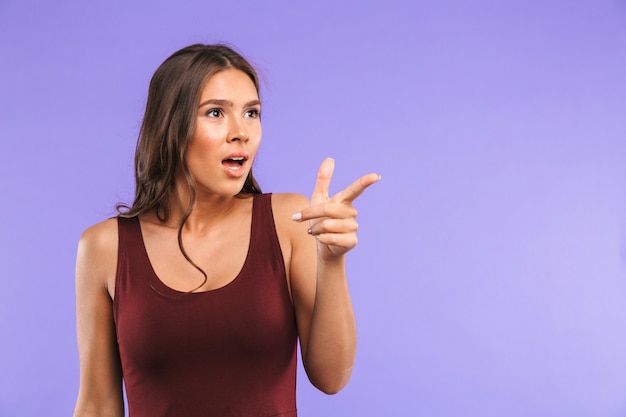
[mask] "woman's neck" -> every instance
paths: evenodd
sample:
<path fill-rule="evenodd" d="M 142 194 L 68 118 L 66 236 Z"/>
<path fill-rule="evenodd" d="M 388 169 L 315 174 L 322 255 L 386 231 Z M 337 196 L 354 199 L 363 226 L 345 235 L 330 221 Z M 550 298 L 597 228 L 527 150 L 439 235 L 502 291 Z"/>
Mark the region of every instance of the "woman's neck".
<path fill-rule="evenodd" d="M 184 229 L 189 232 L 201 232 L 211 227 L 216 223 L 221 222 L 232 213 L 240 198 L 233 196 L 212 195 L 205 193 L 197 192 L 195 202 L 192 210 L 185 222 Z M 190 200 L 190 194 L 186 187 L 177 186 L 171 196 L 169 204 L 170 215 L 167 224 L 175 227 L 179 226 L 180 222 L 188 208 Z"/>

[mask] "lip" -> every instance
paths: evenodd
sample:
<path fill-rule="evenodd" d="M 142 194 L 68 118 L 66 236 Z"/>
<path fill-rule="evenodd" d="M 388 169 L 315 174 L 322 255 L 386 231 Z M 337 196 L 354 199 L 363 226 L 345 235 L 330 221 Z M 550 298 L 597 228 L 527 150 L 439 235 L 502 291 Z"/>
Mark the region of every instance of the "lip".
<path fill-rule="evenodd" d="M 228 159 L 244 157 L 244 161 L 246 161 L 250 158 L 250 154 L 247 152 L 240 151 L 236 151 L 226 156 L 222 161 L 224 161 Z"/>
<path fill-rule="evenodd" d="M 248 162 L 250 158 L 250 154 L 246 152 L 237 151 L 227 155 L 226 157 L 222 159 L 222 166 L 227 175 L 234 178 L 240 178 L 245 175 L 246 175 L 247 171 Z M 226 161 L 233 159 L 238 159 L 242 158 L 242 159 L 240 164 L 234 163 L 229 163 Z"/>

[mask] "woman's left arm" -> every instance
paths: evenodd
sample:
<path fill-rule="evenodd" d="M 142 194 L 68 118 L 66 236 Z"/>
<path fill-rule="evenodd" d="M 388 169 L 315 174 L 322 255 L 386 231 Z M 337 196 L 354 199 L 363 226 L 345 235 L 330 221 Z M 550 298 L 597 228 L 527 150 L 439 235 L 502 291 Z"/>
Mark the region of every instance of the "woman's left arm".
<path fill-rule="evenodd" d="M 357 211 L 351 204 L 366 188 L 380 179 L 379 174 L 370 174 L 362 177 L 336 195 L 329 197 L 328 190 L 334 166 L 333 159 L 326 159 L 321 165 L 309 207 L 293 215 L 292 219 L 298 223 L 297 232 L 293 235 L 290 268 L 290 278 L 291 290 L 296 313 L 304 367 L 311 382 L 319 389 L 328 394 L 334 394 L 343 388 L 350 378 L 356 351 L 356 325 L 346 277 L 346 253 L 357 244 Z"/>

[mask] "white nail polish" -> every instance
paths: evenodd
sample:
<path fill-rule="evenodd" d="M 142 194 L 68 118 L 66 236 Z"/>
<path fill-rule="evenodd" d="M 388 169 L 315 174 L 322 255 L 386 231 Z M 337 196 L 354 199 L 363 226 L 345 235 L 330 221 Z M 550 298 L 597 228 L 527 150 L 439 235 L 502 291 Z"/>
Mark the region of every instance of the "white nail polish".
<path fill-rule="evenodd" d="M 291 218 L 292 218 L 293 221 L 297 221 L 301 220 L 302 216 L 302 214 L 300 213 L 297 213 L 293 214 Z"/>

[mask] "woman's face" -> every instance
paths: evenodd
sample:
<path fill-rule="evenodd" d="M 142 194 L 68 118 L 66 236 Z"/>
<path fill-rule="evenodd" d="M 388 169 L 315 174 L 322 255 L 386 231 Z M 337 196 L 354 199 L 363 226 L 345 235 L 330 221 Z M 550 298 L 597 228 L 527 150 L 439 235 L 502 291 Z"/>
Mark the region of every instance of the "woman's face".
<path fill-rule="evenodd" d="M 260 117 L 261 104 L 254 84 L 244 72 L 234 69 L 226 69 L 211 76 L 203 87 L 198 105 L 194 134 L 185 152 L 185 160 L 197 184 L 199 195 L 205 193 L 210 194 L 234 196 L 240 192 L 251 168 L 261 140 L 262 132 Z"/>

